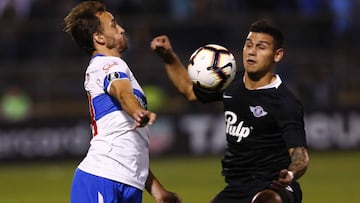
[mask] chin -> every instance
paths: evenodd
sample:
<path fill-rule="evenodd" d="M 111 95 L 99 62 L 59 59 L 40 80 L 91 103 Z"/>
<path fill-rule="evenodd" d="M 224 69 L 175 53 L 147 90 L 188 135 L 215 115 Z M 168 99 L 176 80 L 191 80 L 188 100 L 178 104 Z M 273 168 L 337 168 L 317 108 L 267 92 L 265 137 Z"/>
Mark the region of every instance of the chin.
<path fill-rule="evenodd" d="M 128 48 L 128 46 L 127 45 L 119 47 L 119 53 L 124 53 Z"/>
<path fill-rule="evenodd" d="M 247 69 L 247 74 L 251 80 L 256 81 L 260 80 L 264 75 L 264 73 L 257 71 L 248 71 Z"/>
<path fill-rule="evenodd" d="M 255 68 L 251 68 L 247 67 L 246 69 L 245 67 L 245 71 L 250 75 L 251 74 L 257 74 L 258 72 Z"/>

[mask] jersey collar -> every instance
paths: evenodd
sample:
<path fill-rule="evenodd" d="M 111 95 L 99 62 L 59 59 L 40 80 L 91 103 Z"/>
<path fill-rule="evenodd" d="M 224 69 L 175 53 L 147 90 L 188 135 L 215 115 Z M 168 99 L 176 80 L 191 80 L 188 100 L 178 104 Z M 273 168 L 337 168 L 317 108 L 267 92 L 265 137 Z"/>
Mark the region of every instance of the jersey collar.
<path fill-rule="evenodd" d="M 276 76 L 276 78 L 272 83 L 265 85 L 261 87 L 256 88 L 256 90 L 265 89 L 276 88 L 276 89 L 281 85 L 282 81 L 279 75 L 278 74 L 274 75 Z M 245 83 L 245 75 L 243 78 L 243 82 Z"/>
<path fill-rule="evenodd" d="M 92 58 L 92 59 L 99 56 L 106 56 L 103 54 L 96 54 L 90 58 Z"/>

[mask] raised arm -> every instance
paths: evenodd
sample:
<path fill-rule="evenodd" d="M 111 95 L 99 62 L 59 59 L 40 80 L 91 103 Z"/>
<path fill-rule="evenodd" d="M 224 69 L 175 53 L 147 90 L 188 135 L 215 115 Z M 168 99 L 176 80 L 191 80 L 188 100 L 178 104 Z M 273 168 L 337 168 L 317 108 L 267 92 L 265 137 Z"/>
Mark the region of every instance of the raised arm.
<path fill-rule="evenodd" d="M 169 78 L 178 91 L 182 94 L 190 101 L 195 101 L 196 97 L 193 91 L 193 85 L 191 80 L 188 74 L 186 69 L 176 54 L 173 50 L 169 39 L 165 34 L 160 36 L 156 37 L 152 40 L 150 48 L 155 51 L 164 61 L 166 70 Z"/>
<path fill-rule="evenodd" d="M 131 116 L 132 116 L 135 122 L 133 128 L 146 126 L 148 124 L 150 125 L 154 123 L 156 119 L 156 114 L 147 110 L 144 109 L 136 98 L 132 91 L 132 87 L 130 83 L 127 79 L 124 79 L 120 80 L 113 80 L 109 92 L 111 96 L 115 97 L 120 103 L 122 108 L 126 112 Z"/>

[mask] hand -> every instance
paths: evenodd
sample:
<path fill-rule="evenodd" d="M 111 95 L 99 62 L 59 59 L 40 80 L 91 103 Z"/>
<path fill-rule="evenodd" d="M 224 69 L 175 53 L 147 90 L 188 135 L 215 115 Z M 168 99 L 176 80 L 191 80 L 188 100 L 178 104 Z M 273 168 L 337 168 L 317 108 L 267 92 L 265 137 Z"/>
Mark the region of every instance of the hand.
<path fill-rule="evenodd" d="M 174 59 L 174 55 L 171 44 L 169 38 L 165 35 L 160 35 L 162 36 L 155 37 L 152 41 L 150 46 L 152 50 L 159 54 L 163 59 L 166 63 L 171 63 Z"/>
<path fill-rule="evenodd" d="M 157 197 L 155 197 L 156 203 L 181 203 L 182 201 L 180 197 L 178 197 L 178 195 L 172 192 L 166 191 L 165 192 L 161 192 L 163 193 Z"/>
<path fill-rule="evenodd" d="M 156 114 L 152 112 L 143 109 L 139 109 L 141 110 L 138 110 L 134 113 L 133 114 L 134 121 L 135 121 L 132 129 L 134 129 L 138 127 L 143 127 L 147 125 L 147 124 L 151 125 L 155 122 L 156 118 Z"/>
<path fill-rule="evenodd" d="M 289 174 L 289 171 L 286 169 L 282 169 L 279 174 L 279 176 L 278 180 L 274 180 L 273 183 L 273 185 L 274 187 L 283 188 L 290 184 L 293 181 L 294 177 L 291 171 Z"/>

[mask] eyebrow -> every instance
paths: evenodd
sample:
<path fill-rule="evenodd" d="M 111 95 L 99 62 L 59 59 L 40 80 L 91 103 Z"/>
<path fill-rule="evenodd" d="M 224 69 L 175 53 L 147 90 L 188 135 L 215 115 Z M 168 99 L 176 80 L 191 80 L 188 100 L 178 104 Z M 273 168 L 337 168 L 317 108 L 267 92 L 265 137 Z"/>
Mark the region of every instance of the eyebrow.
<path fill-rule="evenodd" d="M 261 40 L 263 41 L 259 41 L 259 43 L 264 44 L 270 45 L 271 43 L 267 41 L 265 41 Z M 251 39 L 249 38 L 247 38 L 246 41 L 251 42 L 253 43 Z"/>

